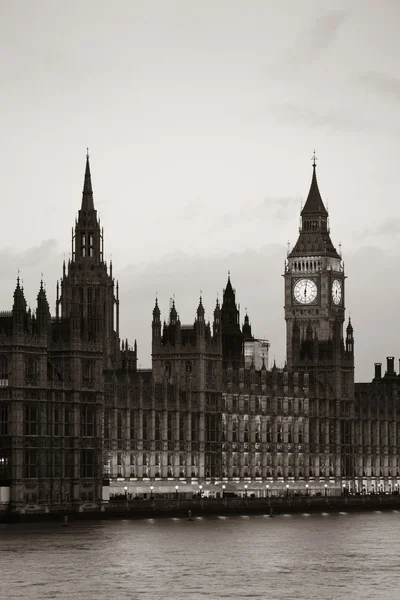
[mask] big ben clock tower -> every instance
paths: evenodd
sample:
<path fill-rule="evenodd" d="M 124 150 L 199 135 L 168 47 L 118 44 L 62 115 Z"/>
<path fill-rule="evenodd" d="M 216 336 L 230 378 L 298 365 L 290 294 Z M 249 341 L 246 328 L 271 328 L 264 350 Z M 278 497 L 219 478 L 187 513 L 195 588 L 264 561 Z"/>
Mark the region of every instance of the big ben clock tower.
<path fill-rule="evenodd" d="M 339 342 L 343 347 L 343 326 L 345 315 L 345 277 L 343 263 L 341 257 L 333 245 L 330 237 L 328 213 L 324 205 L 318 186 L 316 174 L 316 158 L 314 153 L 312 180 L 308 196 L 301 213 L 301 220 L 298 240 L 288 256 L 285 268 L 285 318 L 287 326 L 287 360 L 289 369 L 296 369 L 296 363 L 302 362 L 306 358 L 309 362 L 320 359 L 333 360 L 332 353 L 340 348 L 332 342 Z"/>

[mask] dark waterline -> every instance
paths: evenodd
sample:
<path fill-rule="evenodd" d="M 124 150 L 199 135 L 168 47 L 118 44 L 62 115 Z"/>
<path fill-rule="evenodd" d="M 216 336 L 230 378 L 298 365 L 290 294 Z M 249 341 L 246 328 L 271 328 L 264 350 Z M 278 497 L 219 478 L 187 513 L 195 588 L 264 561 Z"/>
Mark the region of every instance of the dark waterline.
<path fill-rule="evenodd" d="M 176 518 L 76 523 L 67 528 L 55 523 L 0 525 L 1 597 L 13 600 L 125 600 L 216 599 L 261 598 L 268 600 L 337 600 L 347 597 L 356 600 L 397 600 L 400 596 L 400 558 L 398 554 L 398 539 L 400 531 L 400 511 L 353 514 L 282 515 L 270 520 L 267 516 L 238 516 L 197 518 L 192 522 Z"/>

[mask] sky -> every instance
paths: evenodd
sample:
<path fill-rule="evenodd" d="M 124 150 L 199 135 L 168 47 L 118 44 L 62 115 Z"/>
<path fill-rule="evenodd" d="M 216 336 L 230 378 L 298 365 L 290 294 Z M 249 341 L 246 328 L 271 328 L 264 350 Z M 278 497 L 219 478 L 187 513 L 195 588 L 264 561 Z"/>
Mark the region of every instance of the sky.
<path fill-rule="evenodd" d="M 315 148 L 320 192 L 329 209 L 332 241 L 341 244 L 346 272 L 346 303 L 355 331 L 356 381 L 372 379 L 374 362 L 386 362 L 386 356 L 400 357 L 398 328 L 400 201 L 400 39 L 398 35 L 400 4 L 397 0 L 279 0 L 128 0 L 0 1 L 0 119 L 0 193 L 2 212 L 0 251 L 0 309 L 9 311 L 19 268 L 28 300 L 34 307 L 42 273 L 54 313 L 55 286 L 71 248 L 71 228 L 80 205 L 86 150 L 89 146 L 95 203 L 105 230 L 105 250 L 120 284 L 121 336 L 137 340 L 141 368 L 151 365 L 151 314 L 157 292 L 163 318 L 174 294 L 182 323 L 193 323 L 201 289 L 207 317 L 211 320 L 217 294 L 221 297 L 229 269 L 243 318 L 246 307 L 256 335 L 271 340 L 271 356 L 282 366 L 286 355 L 282 273 L 288 245 L 297 242 L 300 206 L 307 196 L 312 174 L 311 157 Z"/>

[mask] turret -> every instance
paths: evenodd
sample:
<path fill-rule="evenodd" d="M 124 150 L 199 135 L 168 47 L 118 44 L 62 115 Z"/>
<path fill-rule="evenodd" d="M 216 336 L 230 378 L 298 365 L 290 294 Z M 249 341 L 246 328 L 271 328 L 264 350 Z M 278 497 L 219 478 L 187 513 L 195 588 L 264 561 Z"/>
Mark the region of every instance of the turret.
<path fill-rule="evenodd" d="M 348 324 L 346 330 L 346 355 L 350 357 L 351 356 L 353 356 L 354 352 L 354 339 L 353 328 L 352 326 L 350 317 L 349 316 Z"/>
<path fill-rule="evenodd" d="M 218 298 L 217 297 L 216 306 L 214 310 L 213 333 L 214 337 L 220 336 L 221 332 L 221 309 L 220 307 Z"/>
<path fill-rule="evenodd" d="M 152 329 L 152 337 L 153 341 L 158 340 L 160 340 L 161 336 L 161 327 L 160 310 L 158 304 L 158 300 L 156 296 L 155 305 L 153 310 Z"/>
<path fill-rule="evenodd" d="M 20 284 L 20 279 L 18 275 L 16 287 L 14 293 L 14 300 L 12 312 L 13 318 L 13 324 L 14 330 L 20 332 L 20 333 L 24 331 L 27 312 L 27 304 L 24 295 L 23 289 Z"/>
<path fill-rule="evenodd" d="M 50 314 L 50 310 L 45 290 L 43 286 L 43 281 L 40 281 L 40 287 L 39 292 L 37 298 L 37 308 L 36 312 L 37 326 L 37 331 L 39 335 L 46 335 L 48 332 L 51 318 Z"/>
<path fill-rule="evenodd" d="M 204 336 L 205 334 L 205 312 L 204 307 L 202 303 L 202 298 L 200 295 L 199 304 L 197 310 L 197 316 L 195 324 L 196 331 L 197 335 Z"/>
<path fill-rule="evenodd" d="M 236 304 L 235 292 L 232 286 L 229 272 L 228 275 L 228 282 L 223 294 L 223 301 L 221 309 L 222 341 L 222 346 L 223 360 L 226 367 L 229 359 L 230 359 L 234 368 L 240 367 L 244 362 L 244 346 L 243 335 L 240 327 L 239 318 L 239 311 Z"/>
<path fill-rule="evenodd" d="M 253 339 L 251 327 L 249 320 L 249 318 L 247 312 L 246 313 L 242 330 L 243 334 L 244 341 L 254 340 Z"/>

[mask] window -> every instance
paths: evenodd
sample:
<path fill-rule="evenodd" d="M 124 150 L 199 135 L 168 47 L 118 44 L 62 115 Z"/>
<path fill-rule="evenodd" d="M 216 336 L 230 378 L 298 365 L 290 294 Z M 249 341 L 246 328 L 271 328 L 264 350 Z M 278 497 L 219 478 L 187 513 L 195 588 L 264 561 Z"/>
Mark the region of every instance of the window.
<path fill-rule="evenodd" d="M 197 441 L 198 439 L 198 414 L 192 412 L 191 417 L 191 440 L 193 441 Z"/>
<path fill-rule="evenodd" d="M 82 362 L 82 382 L 83 386 L 88 386 L 92 384 L 93 382 L 93 377 L 94 373 L 93 366 L 93 361 L 89 359 L 84 359 Z"/>
<path fill-rule="evenodd" d="M 89 257 L 93 257 L 93 234 L 89 234 Z"/>
<path fill-rule="evenodd" d="M 130 438 L 131 440 L 135 440 L 135 412 L 134 410 L 130 410 Z"/>
<path fill-rule="evenodd" d="M 0 405 L 0 436 L 7 436 L 8 434 L 8 419 L 9 409 L 8 405 Z"/>
<path fill-rule="evenodd" d="M 142 437 L 143 441 L 147 441 L 148 439 L 148 413 L 147 411 L 143 411 L 143 419 L 142 424 L 143 422 L 142 429 Z"/>
<path fill-rule="evenodd" d="M 81 407 L 81 437 L 95 437 L 95 412 L 93 407 L 89 406 Z"/>
<path fill-rule="evenodd" d="M 121 411 L 118 411 L 117 416 L 117 439 L 122 441 L 123 437 L 122 416 L 122 415 Z"/>
<path fill-rule="evenodd" d="M 106 410 L 105 409 L 104 416 L 104 438 L 107 439 L 110 437 L 110 415 L 108 411 Z"/>
<path fill-rule="evenodd" d="M 282 443 L 282 425 L 283 424 L 279 423 L 277 425 L 277 443 Z"/>
<path fill-rule="evenodd" d="M 81 256 L 84 257 L 86 256 L 86 238 L 85 234 L 82 234 L 81 237 Z"/>
<path fill-rule="evenodd" d="M 38 452 L 35 450 L 26 450 L 25 453 L 24 476 L 24 478 L 38 478 Z"/>
<path fill-rule="evenodd" d="M 37 384 L 39 377 L 39 362 L 37 356 L 30 355 L 26 357 L 26 371 L 25 375 L 26 383 L 32 385 Z"/>
<path fill-rule="evenodd" d="M 160 415 L 161 414 L 157 413 L 155 415 L 155 441 L 160 441 L 161 439 Z"/>
<path fill-rule="evenodd" d="M 174 416 L 172 412 L 168 412 L 167 421 L 167 433 L 168 441 L 173 441 L 173 416 Z"/>
<path fill-rule="evenodd" d="M 95 454 L 93 450 L 81 450 L 81 470 L 80 468 L 82 478 L 91 478 L 95 476 Z"/>
<path fill-rule="evenodd" d="M 71 407 L 69 406 L 65 406 L 64 411 L 64 436 L 67 437 L 73 435 L 73 411 Z"/>
<path fill-rule="evenodd" d="M 62 409 L 56 406 L 54 409 L 54 436 L 57 437 L 61 435 L 62 431 Z"/>
<path fill-rule="evenodd" d="M 184 413 L 180 413 L 179 420 L 179 438 L 181 442 L 184 441 L 185 441 L 185 415 Z"/>
<path fill-rule="evenodd" d="M 38 410 L 36 404 L 28 404 L 25 408 L 25 421 L 24 434 L 28 436 L 37 435 L 39 434 L 38 419 Z"/>
<path fill-rule="evenodd" d="M 0 356 L 0 387 L 5 387 L 9 385 L 8 363 L 8 358 L 6 355 L 2 354 Z"/>

